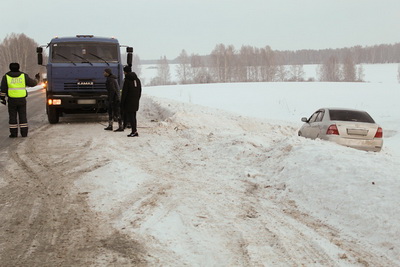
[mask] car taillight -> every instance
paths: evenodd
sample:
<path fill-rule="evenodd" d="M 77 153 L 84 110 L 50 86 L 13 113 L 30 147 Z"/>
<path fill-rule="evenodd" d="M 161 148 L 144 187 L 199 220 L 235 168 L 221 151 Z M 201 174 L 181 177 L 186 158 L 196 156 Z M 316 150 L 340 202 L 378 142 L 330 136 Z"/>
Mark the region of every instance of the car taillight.
<path fill-rule="evenodd" d="M 381 127 L 378 127 L 377 131 L 374 137 L 375 138 L 382 138 L 383 136 L 383 131 Z"/>
<path fill-rule="evenodd" d="M 339 135 L 339 133 L 336 125 L 334 124 L 332 125 L 330 125 L 327 130 L 326 134 L 329 135 Z"/>

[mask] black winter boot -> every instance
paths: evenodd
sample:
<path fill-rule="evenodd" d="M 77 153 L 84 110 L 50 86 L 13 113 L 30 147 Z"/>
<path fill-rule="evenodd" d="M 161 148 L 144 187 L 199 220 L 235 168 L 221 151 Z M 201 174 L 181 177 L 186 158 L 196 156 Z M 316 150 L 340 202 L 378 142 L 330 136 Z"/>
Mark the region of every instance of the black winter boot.
<path fill-rule="evenodd" d="M 126 136 L 128 137 L 138 137 L 139 136 L 137 132 L 133 133 L 130 134 Z"/>
<path fill-rule="evenodd" d="M 119 126 L 118 129 L 114 130 L 114 132 L 123 132 L 124 131 L 124 127 L 121 120 L 118 121 Z"/>
<path fill-rule="evenodd" d="M 10 128 L 10 133 L 9 137 L 12 138 L 14 138 L 18 136 L 18 129 L 16 128 Z"/>
<path fill-rule="evenodd" d="M 109 124 L 108 127 L 104 128 L 104 130 L 108 130 L 112 131 L 113 129 L 112 122 L 113 124 L 112 119 L 110 122 L 109 120 Z"/>
<path fill-rule="evenodd" d="M 28 127 L 21 127 L 20 130 L 22 138 L 23 137 L 27 137 L 28 135 Z"/>

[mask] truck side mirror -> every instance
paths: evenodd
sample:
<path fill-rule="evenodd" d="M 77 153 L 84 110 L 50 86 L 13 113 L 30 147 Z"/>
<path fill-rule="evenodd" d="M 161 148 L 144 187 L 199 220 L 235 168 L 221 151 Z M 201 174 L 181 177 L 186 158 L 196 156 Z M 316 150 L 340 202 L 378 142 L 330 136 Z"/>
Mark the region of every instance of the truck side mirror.
<path fill-rule="evenodd" d="M 43 54 L 42 56 L 43 48 L 41 47 L 37 47 L 36 51 L 38 56 L 37 58 L 38 62 L 38 65 L 43 65 Z"/>
<path fill-rule="evenodd" d="M 133 47 L 128 47 L 126 48 L 127 56 L 127 65 L 131 67 L 132 66 L 133 58 Z"/>

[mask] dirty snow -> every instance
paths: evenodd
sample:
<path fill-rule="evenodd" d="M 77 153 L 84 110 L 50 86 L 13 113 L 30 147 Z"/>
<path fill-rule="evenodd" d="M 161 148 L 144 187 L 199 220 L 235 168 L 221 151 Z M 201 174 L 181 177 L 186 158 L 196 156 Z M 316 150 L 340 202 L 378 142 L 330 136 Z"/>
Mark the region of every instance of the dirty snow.
<path fill-rule="evenodd" d="M 400 217 L 400 181 L 399 177 L 400 119 L 398 104 L 400 97 L 400 85 L 392 83 L 241 83 L 235 84 L 224 84 L 148 87 L 144 88 L 139 127 L 140 138 L 136 139 L 118 138 L 105 145 L 110 160 L 108 164 L 83 176 L 76 184 L 83 191 L 88 191 L 93 208 L 101 212 L 114 227 L 129 234 L 135 239 L 148 240 L 149 262 L 164 265 L 210 266 L 300 264 L 356 265 L 365 262 L 374 264 L 374 260 L 369 258 L 369 253 L 386 257 L 400 265 L 400 228 L 398 224 Z M 384 147 L 381 153 L 365 152 L 318 140 L 314 141 L 298 137 L 297 130 L 301 126 L 300 117 L 307 116 L 322 106 L 348 107 L 367 110 L 384 129 Z M 314 254 L 315 260 L 304 259 L 306 253 Z M 314 247 L 301 239 L 314 240 Z M 348 251 L 359 251 L 352 256 Z M 275 250 L 284 251 L 283 256 Z"/>
<path fill-rule="evenodd" d="M 366 265 L 379 266 L 400 265 L 400 178 L 400 134 L 400 114 L 398 108 L 400 85 L 394 82 L 348 83 L 248 83 L 145 87 L 139 113 L 139 138 L 127 138 L 126 133 L 112 133 L 104 131 L 99 123 L 87 123 L 85 131 L 71 123 L 59 123 L 46 131 L 64 132 L 66 137 L 78 140 L 80 134 L 92 134 L 90 163 L 98 159 L 102 162 L 83 174 L 75 183 L 78 191 L 87 195 L 92 208 L 102 216 L 101 222 L 129 236 L 146 247 L 147 261 L 150 265 L 165 266 L 297 266 L 359 266 Z M 319 140 L 309 140 L 297 136 L 301 117 L 308 117 L 317 109 L 326 106 L 364 109 L 384 128 L 384 147 L 380 153 L 365 152 Z"/>

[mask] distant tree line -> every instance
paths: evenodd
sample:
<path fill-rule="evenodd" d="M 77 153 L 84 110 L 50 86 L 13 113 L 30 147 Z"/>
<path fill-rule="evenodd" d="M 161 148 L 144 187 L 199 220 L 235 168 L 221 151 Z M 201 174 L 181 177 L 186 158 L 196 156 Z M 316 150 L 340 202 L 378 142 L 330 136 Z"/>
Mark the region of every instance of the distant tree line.
<path fill-rule="evenodd" d="M 28 37 L 24 34 L 18 34 L 12 33 L 4 38 L 4 39 L 0 44 L 0 72 L 2 75 L 9 71 L 9 63 L 16 62 L 20 64 L 20 70 L 26 73 L 32 77 L 35 77 L 35 74 L 40 73 L 45 69 L 37 64 L 37 58 L 36 49 L 39 45 L 32 39 Z"/>
<path fill-rule="evenodd" d="M 391 63 L 400 63 L 400 42 L 395 44 L 384 44 L 364 47 L 360 46 L 356 46 L 348 48 L 329 49 L 317 50 L 280 51 L 276 51 L 276 53 L 283 63 L 288 65 L 297 64 L 321 64 L 330 58 L 335 56 L 338 60 L 344 58 L 350 54 L 353 59 L 355 64 L 368 64 Z"/>
<path fill-rule="evenodd" d="M 317 79 L 321 81 L 344 82 L 361 82 L 364 78 L 364 72 L 362 64 L 393 63 L 400 63 L 400 43 L 391 45 L 387 44 L 366 47 L 356 46 L 348 48 L 315 50 L 281 51 L 273 50 L 268 46 L 260 48 L 249 46 L 243 46 L 238 50 L 232 45 L 217 44 L 209 55 L 188 54 L 184 49 L 175 60 L 169 60 L 164 56 L 157 61 L 157 76 L 150 81 L 150 85 L 160 85 L 171 84 L 170 63 L 177 64 L 176 70 L 180 84 L 197 83 L 244 82 L 313 81 L 315 78 L 305 78 L 304 64 L 319 64 Z M 0 45 L 0 73 L 8 72 L 8 67 L 11 62 L 18 62 L 21 66 L 21 70 L 32 76 L 45 71 L 44 67 L 38 65 L 35 52 L 38 45 L 35 41 L 24 34 L 18 34 L 12 33 L 4 38 Z M 132 68 L 140 75 L 142 64 L 149 63 L 135 55 Z M 400 83 L 400 66 L 398 77 Z"/>
<path fill-rule="evenodd" d="M 176 70 L 180 84 L 197 83 L 253 82 L 314 81 L 313 77 L 306 79 L 303 64 L 319 64 L 317 80 L 321 81 L 338 82 L 362 82 L 364 78 L 363 64 L 388 63 L 400 62 L 400 44 L 390 45 L 382 45 L 367 47 L 356 46 L 351 48 L 316 50 L 282 51 L 275 51 L 268 46 L 261 48 L 250 46 L 242 46 L 238 51 L 231 45 L 217 44 L 209 55 L 203 56 L 196 54 L 188 55 L 184 49 L 174 61 L 169 61 L 164 57 L 157 61 L 158 75 L 151 81 L 150 85 L 163 85 L 172 83 L 169 72 L 169 63 L 177 64 Z"/>

